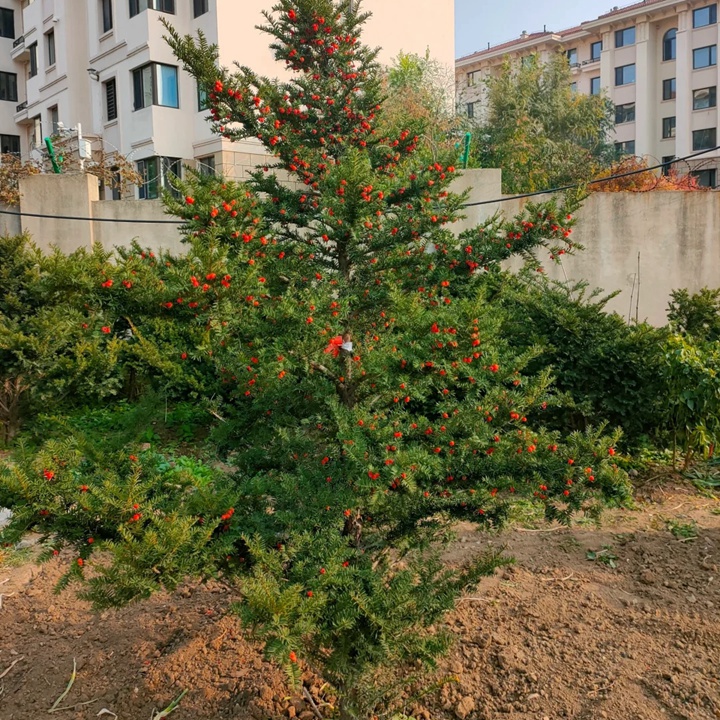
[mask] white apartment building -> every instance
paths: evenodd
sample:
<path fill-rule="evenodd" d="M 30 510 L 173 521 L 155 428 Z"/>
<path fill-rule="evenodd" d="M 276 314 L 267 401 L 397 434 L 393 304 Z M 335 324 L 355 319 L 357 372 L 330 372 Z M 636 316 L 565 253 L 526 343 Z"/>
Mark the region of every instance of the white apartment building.
<path fill-rule="evenodd" d="M 589 94 L 606 93 L 616 107 L 615 141 L 620 153 L 643 156 L 665 163 L 717 145 L 719 120 L 717 98 L 718 78 L 717 50 L 720 38 L 717 4 L 706 0 L 646 0 L 609 12 L 580 26 L 557 32 L 524 33 L 515 40 L 471 54 L 456 61 L 456 80 L 459 98 L 470 116 L 482 115 L 483 79 L 497 70 L 505 60 L 520 61 L 535 52 L 542 60 L 554 52 L 567 52 L 577 92 Z M 702 185 L 717 187 L 720 152 L 713 150 L 690 163 Z"/>
<path fill-rule="evenodd" d="M 92 140 L 94 149 L 120 152 L 135 163 L 146 182 L 135 191 L 138 199 L 155 198 L 169 170 L 179 174 L 182 164 L 199 164 L 203 169 L 219 171 L 240 180 L 263 159 L 261 146 L 252 140 L 233 144 L 212 134 L 195 80 L 182 70 L 163 38 L 164 30 L 159 18 L 166 18 L 182 34 L 193 34 L 202 29 L 210 42 L 219 45 L 221 65 L 230 66 L 236 61 L 266 75 L 275 76 L 282 71 L 268 48 L 270 38 L 255 27 L 266 22 L 261 11 L 271 9 L 275 0 L 0 0 L 0 150 L 30 156 L 61 123 L 66 128 L 81 126 L 84 137 Z M 365 43 L 383 48 L 379 59 L 387 64 L 400 52 L 430 53 L 449 68 L 454 65 L 454 0 L 363 0 L 362 9 L 373 13 L 366 26 Z"/>

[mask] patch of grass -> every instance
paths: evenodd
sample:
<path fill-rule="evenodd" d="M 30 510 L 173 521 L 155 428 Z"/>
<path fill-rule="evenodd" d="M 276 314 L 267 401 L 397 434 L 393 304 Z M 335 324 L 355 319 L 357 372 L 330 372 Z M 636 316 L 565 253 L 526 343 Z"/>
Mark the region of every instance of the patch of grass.
<path fill-rule="evenodd" d="M 695 539 L 698 537 L 697 524 L 694 520 L 686 523 L 678 520 L 670 519 L 666 521 L 666 528 L 678 539 L 687 540 Z"/>
<path fill-rule="evenodd" d="M 33 551 L 30 547 L 19 549 L 12 547 L 0 548 L 0 568 L 12 568 L 22 566 L 31 560 Z"/>
<path fill-rule="evenodd" d="M 613 551 L 612 545 L 603 545 L 602 549 L 598 551 L 593 551 L 591 550 L 587 551 L 586 556 L 589 561 L 599 562 L 604 564 L 612 569 L 616 569 L 618 557 Z"/>

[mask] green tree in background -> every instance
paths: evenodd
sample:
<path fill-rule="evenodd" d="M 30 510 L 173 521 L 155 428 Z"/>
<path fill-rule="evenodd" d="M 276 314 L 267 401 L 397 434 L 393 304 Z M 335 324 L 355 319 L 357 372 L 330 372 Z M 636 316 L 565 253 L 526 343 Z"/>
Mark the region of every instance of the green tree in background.
<path fill-rule="evenodd" d="M 498 75 L 486 80 L 486 112 L 476 130 L 474 149 L 475 162 L 482 167 L 503 168 L 503 190 L 508 193 L 530 192 L 588 180 L 599 170 L 607 167 L 614 158 L 614 149 L 607 139 L 614 122 L 612 103 L 603 95 L 588 96 L 577 92 L 572 88 L 573 77 L 565 54 L 557 53 L 544 64 L 535 54 L 520 64 L 506 62 Z"/>

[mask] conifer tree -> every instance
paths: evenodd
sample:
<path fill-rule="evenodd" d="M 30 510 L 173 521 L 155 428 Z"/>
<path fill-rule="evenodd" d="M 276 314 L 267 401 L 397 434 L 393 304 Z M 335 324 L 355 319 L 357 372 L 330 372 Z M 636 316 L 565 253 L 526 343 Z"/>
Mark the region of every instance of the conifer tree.
<path fill-rule="evenodd" d="M 433 658 L 446 640 L 426 630 L 450 608 L 459 592 L 497 564 L 498 558 L 484 558 L 464 570 L 449 572 L 423 550 L 444 537 L 454 519 L 472 520 L 487 528 L 500 526 L 516 497 L 531 497 L 542 503 L 549 518 L 567 521 L 575 511 L 597 512 L 605 499 L 624 496 L 623 477 L 611 460 L 613 439 L 591 433 L 560 438 L 542 429 L 543 410 L 555 401 L 548 372 L 531 377 L 522 372 L 530 356 L 515 357 L 502 337 L 483 278 L 511 256 L 545 249 L 552 255 L 571 251 L 572 215 L 557 204 L 529 205 L 523 217 L 492 222 L 456 236 L 450 226 L 459 218 L 464 198 L 448 190 L 456 171 L 449 156 L 419 167 L 413 158 L 419 139 L 411 126 L 388 138 L 376 132 L 383 109 L 377 52 L 362 44 L 360 34 L 368 15 L 346 0 L 282 0 L 264 17 L 276 59 L 286 67 L 289 80 L 268 79 L 243 66 L 234 71 L 218 67 L 217 50 L 202 38 L 181 37 L 168 25 L 172 50 L 207 93 L 214 130 L 229 140 L 257 138 L 273 158 L 248 183 L 257 201 L 257 225 L 243 233 L 236 257 L 244 271 L 235 311 L 224 324 L 217 362 L 237 380 L 234 429 L 238 464 L 251 479 L 245 491 L 267 499 L 263 520 L 238 518 L 252 577 L 244 582 L 243 616 L 266 638 L 268 651 L 298 677 L 298 661 L 306 660 L 338 688 L 344 717 L 359 717 L 371 707 L 365 694 L 380 669 Z M 186 215 L 198 218 L 195 200 L 188 194 Z M 214 221 L 202 232 L 217 239 Z"/>
<path fill-rule="evenodd" d="M 108 517 L 113 503 L 90 504 L 107 541 L 88 546 L 68 511 L 84 513 L 75 476 L 67 477 L 56 447 L 3 481 L 10 498 L 27 497 L 23 521 L 82 548 L 78 577 L 95 549 L 106 549 L 115 563 L 93 579 L 89 594 L 102 604 L 126 601 L 166 582 L 172 588 L 183 571 L 243 573 L 241 615 L 266 641 L 266 650 L 298 682 L 305 666 L 315 670 L 335 686 L 342 718 L 366 718 L 410 678 L 417 663 L 430 665 L 449 642 L 441 620 L 460 594 L 504 560 L 494 555 L 480 557 L 459 568 L 445 567 L 440 554 L 456 520 L 471 521 L 488 530 L 501 526 L 517 500 L 536 502 L 550 519 L 568 522 L 574 513 L 597 514 L 606 501 L 626 498 L 626 479 L 613 462 L 615 437 L 594 430 L 563 437 L 542 427 L 545 409 L 558 404 L 549 370 L 533 374 L 524 370 L 534 353 L 518 354 L 499 331 L 502 309 L 493 303 L 494 284 L 486 282 L 510 256 L 572 252 L 572 203 L 529 204 L 521 216 L 454 233 L 465 198 L 449 190 L 456 173 L 452 157 L 418 161 L 418 133 L 410 125 L 387 138 L 379 130 L 383 103 L 377 53 L 359 40 L 367 15 L 350 0 L 281 0 L 265 17 L 275 56 L 287 69 L 288 80 L 265 79 L 244 66 L 232 71 L 218 66 L 218 51 L 203 38 L 181 37 L 167 25 L 172 50 L 207 93 L 214 130 L 230 140 L 257 138 L 271 156 L 244 188 L 232 182 L 196 177 L 178 183 L 184 200 L 167 199 L 169 210 L 184 217 L 188 254 L 163 275 L 167 310 L 194 330 L 181 335 L 196 348 L 170 349 L 172 330 L 150 331 L 142 359 L 160 371 L 165 348 L 175 355 L 166 372 L 190 374 L 194 363 L 214 367 L 215 381 L 209 383 L 238 472 L 223 484 L 219 501 L 205 483 L 174 494 L 138 459 L 120 479 L 122 506 L 135 514 Z"/>

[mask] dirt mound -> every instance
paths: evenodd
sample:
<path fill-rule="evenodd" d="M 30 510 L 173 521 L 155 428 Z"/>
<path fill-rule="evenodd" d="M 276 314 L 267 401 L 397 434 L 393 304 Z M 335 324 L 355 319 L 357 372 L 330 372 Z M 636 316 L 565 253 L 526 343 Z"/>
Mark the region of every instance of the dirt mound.
<path fill-rule="evenodd" d="M 720 574 L 720 518 L 712 512 L 718 504 L 675 487 L 658 498 L 648 498 L 637 512 L 612 512 L 601 528 L 513 530 L 492 537 L 464 528 L 448 557 L 452 563 L 492 545 L 505 545 L 517 564 L 484 581 L 476 593 L 463 599 L 448 623 L 459 638 L 455 648 L 442 665 L 441 674 L 458 678 L 405 708 L 420 718 L 484 720 L 598 720 L 703 720 L 720 718 Z M 187 585 L 179 590 L 118 611 L 95 613 L 69 591 L 57 596 L 51 591 L 67 559 L 61 558 L 39 569 L 32 565 L 0 569 L 0 629 L 0 717 L 4 720 L 38 720 L 66 688 L 75 657 L 78 677 L 62 705 L 70 708 L 59 715 L 65 720 L 91 720 L 105 707 L 121 720 L 149 720 L 154 708 L 163 708 L 184 689 L 190 690 L 172 717 L 177 720 L 315 717 L 304 699 L 290 694 L 281 672 L 264 661 L 258 647 L 245 639 L 236 618 L 226 614 L 232 592 L 221 584 Z M 332 700 L 321 683 L 308 676 L 307 685 L 322 712 Z"/>

